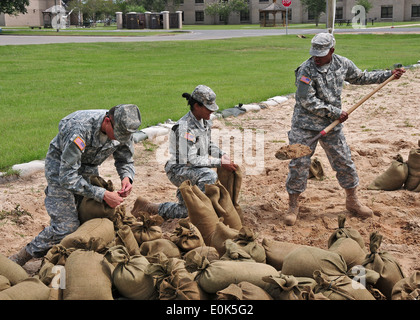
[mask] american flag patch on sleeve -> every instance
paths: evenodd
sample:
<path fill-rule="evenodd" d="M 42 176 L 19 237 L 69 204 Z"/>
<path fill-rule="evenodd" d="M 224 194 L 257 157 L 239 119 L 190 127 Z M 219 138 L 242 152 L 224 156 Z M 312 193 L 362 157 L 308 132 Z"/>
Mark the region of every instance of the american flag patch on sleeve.
<path fill-rule="evenodd" d="M 86 146 L 84 140 L 80 137 L 78 136 L 74 141 L 74 142 L 78 147 L 82 152 L 84 150 Z"/>
<path fill-rule="evenodd" d="M 300 81 L 306 84 L 310 84 L 311 80 L 311 79 L 305 76 L 302 76 L 300 79 Z"/>
<path fill-rule="evenodd" d="M 192 134 L 188 132 L 186 132 L 184 136 L 184 138 L 190 141 L 195 142 L 195 136 Z"/>

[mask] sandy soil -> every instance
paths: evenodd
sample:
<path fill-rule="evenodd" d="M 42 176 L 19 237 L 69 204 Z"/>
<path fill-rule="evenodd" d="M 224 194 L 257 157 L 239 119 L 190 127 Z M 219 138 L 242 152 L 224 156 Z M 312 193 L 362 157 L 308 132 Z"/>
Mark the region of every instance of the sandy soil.
<path fill-rule="evenodd" d="M 347 216 L 346 225 L 359 231 L 364 239 L 368 250 L 370 232 L 377 231 L 384 236 L 380 250 L 390 252 L 399 262 L 406 276 L 420 268 L 420 194 L 405 190 L 387 191 L 377 191 L 367 190 L 367 186 L 379 175 L 387 169 L 395 156 L 400 153 L 406 161 L 411 148 L 417 148 L 420 137 L 419 95 L 420 69 L 408 70 L 402 79 L 390 83 L 354 112 L 345 124 L 345 132 L 360 178 L 359 199 L 374 210 L 374 217 L 363 221 L 349 214 L 345 208 L 345 193 L 339 186 L 322 148 L 318 146 L 315 156 L 320 160 L 324 167 L 326 178 L 322 181 L 311 179 L 301 201 L 300 217 L 294 227 L 286 226 L 283 222 L 283 216 L 287 209 L 287 196 L 285 185 L 289 161 L 280 161 L 274 156 L 277 150 L 288 143 L 287 137 L 294 104 L 292 95 L 286 102 L 265 108 L 257 112 L 251 111 L 240 116 L 214 120 L 214 131 L 223 136 L 227 132 L 250 134 L 242 145 L 243 157 L 232 155 L 236 162 L 241 162 L 244 175 L 239 203 L 243 208 L 245 224 L 257 233 L 259 242 L 266 238 L 315 246 L 326 249 L 328 238 L 337 226 L 337 215 L 344 212 Z M 15 253 L 50 223 L 43 203 L 46 184 L 43 172 L 38 172 L 29 177 L 0 183 L 0 212 L 18 211 L 24 214 L 14 220 L 10 215 L 0 221 L 0 253 L 7 255 Z M 133 192 L 125 201 L 126 208 L 131 209 L 137 196 L 142 195 L 155 202 L 174 201 L 176 188 L 168 181 L 163 169 L 167 137 L 161 136 L 136 145 L 135 161 L 137 174 Z M 377 86 L 349 86 L 345 87 L 342 97 L 344 109 L 348 109 Z M 101 176 L 118 184 L 118 178 L 110 158 L 100 168 Z M 162 225 L 167 235 L 176 227 L 178 221 L 170 220 Z M 257 158 L 257 167 L 252 163 Z"/>

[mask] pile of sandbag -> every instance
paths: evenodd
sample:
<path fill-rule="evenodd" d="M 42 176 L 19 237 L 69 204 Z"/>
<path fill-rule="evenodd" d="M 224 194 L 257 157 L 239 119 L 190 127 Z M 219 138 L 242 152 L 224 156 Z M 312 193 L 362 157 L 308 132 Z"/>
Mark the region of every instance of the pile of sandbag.
<path fill-rule="evenodd" d="M 395 157 L 388 169 L 372 181 L 368 188 L 371 190 L 380 190 L 391 191 L 403 188 L 410 191 L 416 192 L 420 192 L 420 148 L 417 148 L 410 150 L 407 161 L 399 154 Z"/>

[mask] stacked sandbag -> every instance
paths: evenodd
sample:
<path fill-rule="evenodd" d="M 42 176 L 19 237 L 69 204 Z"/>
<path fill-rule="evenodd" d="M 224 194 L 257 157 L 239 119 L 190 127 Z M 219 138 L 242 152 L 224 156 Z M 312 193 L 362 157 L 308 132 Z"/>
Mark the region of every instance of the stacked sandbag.
<path fill-rule="evenodd" d="M 378 250 L 381 244 L 383 236 L 377 232 L 372 232 L 370 235 L 370 254 L 366 255 L 366 257 L 362 264 L 363 267 L 376 271 L 380 276 L 375 285 L 378 290 L 385 295 L 385 296 L 389 301 L 392 297 L 392 289 L 396 283 L 404 278 L 404 275 L 402 271 L 400 266 L 397 261 L 390 253 L 386 252 L 379 252 Z"/>
<path fill-rule="evenodd" d="M 266 263 L 266 255 L 264 247 L 258 243 L 257 239 L 257 235 L 251 229 L 247 227 L 242 227 L 238 234 L 232 239 L 238 245 L 246 252 L 251 256 L 251 258 L 257 262 Z"/>
<path fill-rule="evenodd" d="M 420 192 L 420 148 L 416 148 L 411 150 L 410 151 L 407 162 L 406 162 L 408 169 L 408 176 L 406 181 L 405 182 L 405 189 L 416 192 Z"/>
<path fill-rule="evenodd" d="M 50 295 L 50 288 L 43 283 L 37 278 L 32 277 L 24 279 L 18 283 L 0 292 L 0 300 L 48 300 Z"/>
<path fill-rule="evenodd" d="M 150 264 L 146 257 L 139 255 L 130 255 L 127 249 L 123 246 L 119 245 L 110 248 L 104 255 L 105 259 L 115 267 L 112 273 L 112 282 L 120 294 L 124 297 L 135 300 L 146 300 L 155 299 L 157 295 L 154 285 L 154 279 L 149 275 L 144 272 Z"/>
<path fill-rule="evenodd" d="M 178 222 L 179 226 L 173 231 L 169 239 L 176 244 L 182 252 L 187 252 L 196 248 L 204 245 L 204 241 L 198 228 L 191 223 L 188 219 L 180 219 Z"/>
<path fill-rule="evenodd" d="M 217 292 L 217 300 L 274 300 L 266 291 L 259 287 L 247 281 L 243 281 L 237 284 L 231 284 L 226 288 Z"/>
<path fill-rule="evenodd" d="M 45 256 L 38 274 L 40 280 L 46 285 L 50 285 L 53 278 L 57 276 L 57 272 L 58 268 L 55 266 L 64 266 L 68 257 L 69 257 L 72 252 L 76 250 L 75 248 L 71 248 L 67 249 L 62 245 L 58 244 L 53 246 L 47 253 Z"/>
<path fill-rule="evenodd" d="M 215 247 L 220 256 L 223 256 L 225 253 L 225 243 L 224 245 L 225 240 L 230 239 L 234 239 L 239 233 L 239 231 L 235 229 L 230 228 L 229 226 L 225 225 L 222 218 L 217 222 L 217 223 L 210 242 L 210 246 Z"/>
<path fill-rule="evenodd" d="M 112 289 L 112 273 L 113 269 L 111 264 L 104 260 L 103 255 L 91 250 L 86 250 L 78 249 L 71 253 L 65 264 L 66 278 L 65 288 L 63 291 L 63 300 L 113 300 Z"/>
<path fill-rule="evenodd" d="M 263 238 L 262 245 L 265 250 L 266 256 L 266 263 L 271 265 L 277 269 L 277 270 L 281 270 L 283 265 L 284 258 L 291 252 L 296 249 L 300 247 L 301 245 L 289 242 L 280 241 Z"/>
<path fill-rule="evenodd" d="M 29 276 L 25 270 L 19 265 L 2 254 L 0 252 L 0 275 L 3 276 L 8 279 L 10 283 L 12 286 L 22 281 L 23 280 L 28 278 Z"/>
<path fill-rule="evenodd" d="M 140 246 L 144 242 L 158 239 L 162 238 L 162 232 L 161 225 L 164 221 L 162 217 L 158 215 L 151 216 L 151 215 L 147 213 L 143 213 L 143 214 L 139 216 L 137 221 L 131 224 L 131 229 L 134 235 L 134 236 Z"/>
<path fill-rule="evenodd" d="M 242 171 L 240 165 L 235 171 L 231 171 L 226 169 L 222 167 L 217 168 L 217 172 L 218 178 L 220 182 L 226 189 L 230 195 L 233 204 L 237 212 L 242 223 L 244 222 L 242 209 L 239 203 L 239 194 L 241 189 L 242 179 Z"/>
<path fill-rule="evenodd" d="M 395 284 L 392 290 L 392 300 L 420 300 L 420 271 L 416 271 L 409 277 L 407 277 L 400 280 Z"/>
<path fill-rule="evenodd" d="M 408 176 L 408 165 L 404 161 L 401 155 L 397 155 L 396 160 L 392 160 L 390 167 L 384 172 L 376 178 L 374 180 L 367 188 L 369 190 L 380 190 L 391 191 L 400 189 L 406 181 Z"/>
<path fill-rule="evenodd" d="M 228 238 L 225 242 L 225 246 L 226 250 L 224 255 L 219 259 L 221 260 L 225 260 L 244 261 L 255 261 L 249 253 L 244 250 L 236 243 L 232 240 Z"/>
<path fill-rule="evenodd" d="M 316 281 L 314 279 L 305 277 L 295 277 L 291 275 L 285 275 L 280 272 L 277 275 L 265 277 L 263 280 L 269 284 L 266 290 L 275 300 L 327 300 L 325 296 L 318 294 L 316 295 L 313 291 L 316 285 Z"/>
<path fill-rule="evenodd" d="M 339 214 L 338 217 L 338 229 L 330 235 L 329 239 L 328 240 L 328 248 L 330 248 L 338 239 L 343 238 L 350 238 L 357 242 L 362 250 L 366 252 L 367 253 L 366 249 L 365 248 L 365 243 L 362 237 L 358 231 L 352 228 L 348 227 L 345 226 L 346 218 L 347 217 L 343 214 Z"/>
<path fill-rule="evenodd" d="M 91 198 L 83 197 L 83 198 L 78 208 L 79 219 L 81 223 L 83 223 L 91 219 L 98 218 L 107 218 L 112 219 L 115 213 L 115 208 L 111 208 L 105 201 L 99 202 Z M 90 183 L 94 186 L 104 188 L 108 191 L 113 192 L 114 188 L 113 184 L 111 180 L 106 181 L 101 177 L 93 174 L 90 178 Z"/>
<path fill-rule="evenodd" d="M 181 258 L 181 253 L 177 245 L 168 239 L 161 238 L 163 239 L 158 239 L 147 241 L 142 243 L 140 247 L 140 254 L 148 258 L 153 256 L 158 253 L 163 253 L 169 258 Z"/>

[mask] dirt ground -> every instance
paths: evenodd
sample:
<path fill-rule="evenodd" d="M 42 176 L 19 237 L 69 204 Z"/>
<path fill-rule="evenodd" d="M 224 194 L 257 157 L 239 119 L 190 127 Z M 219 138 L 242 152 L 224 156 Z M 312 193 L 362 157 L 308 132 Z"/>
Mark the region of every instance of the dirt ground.
<path fill-rule="evenodd" d="M 233 153 L 233 160 L 242 163 L 241 167 L 244 174 L 239 202 L 243 209 L 245 224 L 257 233 L 259 242 L 265 238 L 315 246 L 326 249 L 328 238 L 337 226 L 337 215 L 344 212 L 347 216 L 346 225 L 359 231 L 368 247 L 370 233 L 376 231 L 384 236 L 380 250 L 390 252 L 399 262 L 406 277 L 420 268 L 420 194 L 402 189 L 394 191 L 375 191 L 366 189 L 369 184 L 389 167 L 394 157 L 399 154 L 406 160 L 411 149 L 417 148 L 420 137 L 420 99 L 419 95 L 420 69 L 411 69 L 400 80 L 391 82 L 354 112 L 345 123 L 345 132 L 360 178 L 359 199 L 374 210 L 374 217 L 363 221 L 347 212 L 345 208 L 345 192 L 339 186 L 322 148 L 318 145 L 315 156 L 323 163 L 326 178 L 321 181 L 310 179 L 306 190 L 302 195 L 300 215 L 295 226 L 287 226 L 282 222 L 288 201 L 285 185 L 289 161 L 281 161 L 274 157 L 277 150 L 288 143 L 287 135 L 294 106 L 293 96 L 283 103 L 256 111 L 249 111 L 241 116 L 214 120 L 214 131 L 222 136 L 227 132 L 238 132 L 249 135 L 242 144 L 243 157 Z M 0 212 L 4 218 L 0 222 L 0 253 L 9 256 L 20 249 L 50 223 L 44 205 L 44 190 L 46 183 L 43 172 L 39 171 L 28 177 L 0 183 Z M 133 191 L 124 203 L 130 211 L 136 198 L 141 195 L 154 202 L 175 201 L 175 188 L 166 177 L 163 167 L 166 153 L 167 137 L 161 136 L 135 145 L 135 161 L 137 173 Z M 347 85 L 342 94 L 343 108 L 347 109 L 376 87 L 376 85 L 362 86 Z M 110 158 L 100 168 L 100 175 L 118 185 L 118 177 Z M 166 236 L 178 225 L 176 220 L 168 220 L 162 226 Z M 258 166 L 252 163 L 256 158 Z"/>

